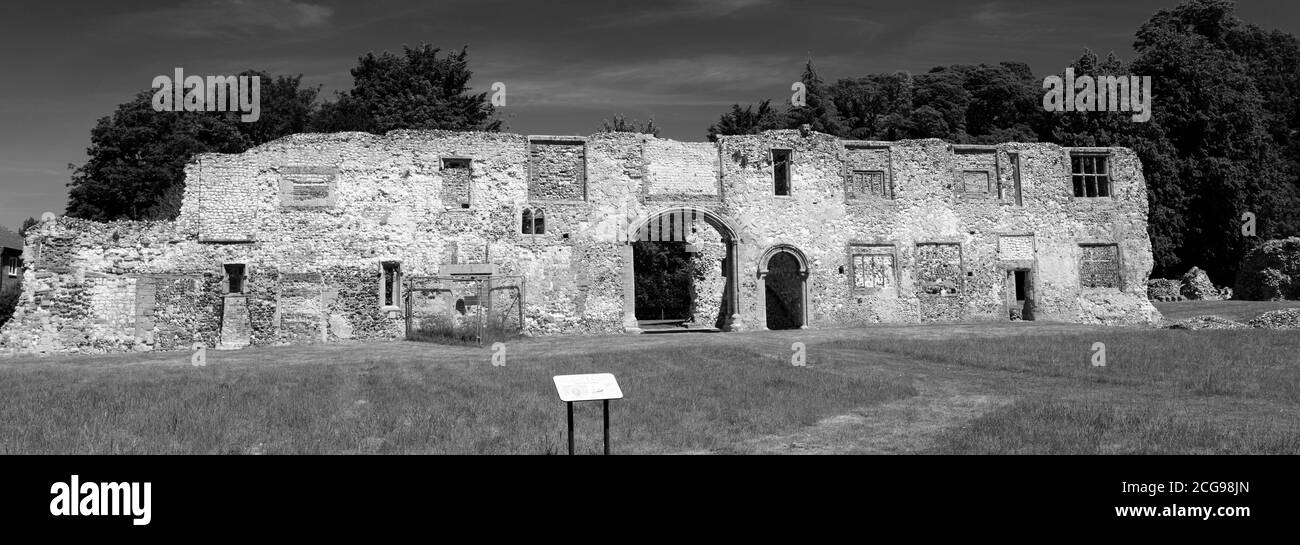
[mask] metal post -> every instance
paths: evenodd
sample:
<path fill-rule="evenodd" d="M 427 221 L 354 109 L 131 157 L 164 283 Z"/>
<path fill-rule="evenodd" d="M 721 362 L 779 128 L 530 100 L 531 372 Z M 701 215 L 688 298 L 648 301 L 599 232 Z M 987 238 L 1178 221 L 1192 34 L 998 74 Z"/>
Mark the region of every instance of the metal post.
<path fill-rule="evenodd" d="M 603 400 L 604 412 L 604 455 L 610 455 L 609 438 L 609 399 Z"/>
<path fill-rule="evenodd" d="M 574 455 L 574 430 L 573 407 L 573 402 L 567 402 L 568 410 L 568 451 L 569 455 Z"/>

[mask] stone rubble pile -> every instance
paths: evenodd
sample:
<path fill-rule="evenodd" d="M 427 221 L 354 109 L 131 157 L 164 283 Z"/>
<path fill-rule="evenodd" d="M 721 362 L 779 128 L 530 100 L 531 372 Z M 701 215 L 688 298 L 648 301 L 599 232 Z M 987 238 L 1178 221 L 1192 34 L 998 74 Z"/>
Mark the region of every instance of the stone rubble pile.
<path fill-rule="evenodd" d="M 1182 292 L 1182 284 L 1180 280 L 1153 278 L 1148 281 L 1148 296 L 1150 300 L 1163 302 L 1180 301 L 1184 299 Z"/>
<path fill-rule="evenodd" d="M 1184 329 L 1191 330 L 1214 329 L 1218 330 L 1227 329 L 1246 329 L 1252 326 L 1217 316 L 1211 315 L 1201 315 L 1175 322 L 1167 327 L 1171 329 Z"/>
<path fill-rule="evenodd" d="M 1190 300 L 1205 300 L 1209 301 L 1230 300 L 1234 297 L 1234 289 L 1226 286 L 1216 287 L 1209 278 L 1205 271 L 1194 266 L 1178 279 L 1169 279 L 1153 278 L 1147 281 L 1147 292 L 1149 300 L 1163 302 Z"/>
<path fill-rule="evenodd" d="M 1210 280 L 1206 272 L 1198 267 L 1193 266 L 1181 277 L 1181 293 L 1186 299 L 1193 300 L 1221 300 L 1220 292 Z"/>
<path fill-rule="evenodd" d="M 1251 320 L 1248 325 L 1257 328 L 1266 329 L 1287 330 L 1300 329 L 1300 308 L 1286 308 L 1267 312 Z"/>

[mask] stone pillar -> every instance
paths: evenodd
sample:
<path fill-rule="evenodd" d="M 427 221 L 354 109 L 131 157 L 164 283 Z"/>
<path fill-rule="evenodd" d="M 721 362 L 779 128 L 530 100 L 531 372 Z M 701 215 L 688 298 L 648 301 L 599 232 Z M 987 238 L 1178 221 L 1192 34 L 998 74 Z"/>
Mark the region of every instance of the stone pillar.
<path fill-rule="evenodd" d="M 729 317 L 723 330 L 730 331 L 744 331 L 745 327 L 740 314 L 741 305 L 740 300 L 740 251 L 739 242 L 735 236 L 726 239 L 727 249 L 727 313 Z"/>
<path fill-rule="evenodd" d="M 625 333 L 638 334 L 642 333 L 635 314 L 635 282 L 634 255 L 632 242 L 629 241 L 622 245 L 621 254 L 623 259 L 622 272 L 623 296 L 623 326 Z"/>

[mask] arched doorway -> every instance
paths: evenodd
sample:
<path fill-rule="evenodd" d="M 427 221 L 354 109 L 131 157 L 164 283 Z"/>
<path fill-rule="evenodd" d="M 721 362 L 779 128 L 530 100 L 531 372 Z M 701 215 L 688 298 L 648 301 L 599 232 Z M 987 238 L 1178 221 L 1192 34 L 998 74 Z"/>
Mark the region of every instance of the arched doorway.
<path fill-rule="evenodd" d="M 795 329 L 808 327 L 808 291 L 807 280 L 809 272 L 806 256 L 794 246 L 782 244 L 769 248 L 759 260 L 758 283 L 759 299 L 762 303 L 766 329 Z"/>
<path fill-rule="evenodd" d="M 624 331 L 631 333 L 642 333 L 637 316 L 635 252 L 634 245 L 640 242 L 684 242 L 691 226 L 702 222 L 716 231 L 725 249 L 717 266 L 721 273 L 723 286 L 718 304 L 718 316 L 715 325 L 723 331 L 736 331 L 743 328 L 739 314 L 738 271 L 739 233 L 733 222 L 711 210 L 691 207 L 675 207 L 660 210 L 630 222 L 627 230 L 624 250 L 623 287 Z"/>

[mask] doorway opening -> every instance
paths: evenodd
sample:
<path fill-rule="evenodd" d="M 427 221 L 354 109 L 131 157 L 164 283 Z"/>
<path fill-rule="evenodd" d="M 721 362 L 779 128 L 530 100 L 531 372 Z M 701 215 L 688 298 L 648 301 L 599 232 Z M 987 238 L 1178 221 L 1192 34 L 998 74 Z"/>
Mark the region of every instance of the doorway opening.
<path fill-rule="evenodd" d="M 1033 306 L 1032 271 L 1028 269 L 1017 269 L 1008 271 L 1007 286 L 1007 299 L 1009 311 L 1009 319 L 1013 321 L 1021 320 L 1030 321 L 1034 319 Z"/>

